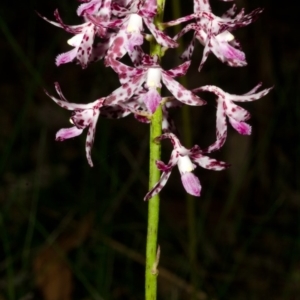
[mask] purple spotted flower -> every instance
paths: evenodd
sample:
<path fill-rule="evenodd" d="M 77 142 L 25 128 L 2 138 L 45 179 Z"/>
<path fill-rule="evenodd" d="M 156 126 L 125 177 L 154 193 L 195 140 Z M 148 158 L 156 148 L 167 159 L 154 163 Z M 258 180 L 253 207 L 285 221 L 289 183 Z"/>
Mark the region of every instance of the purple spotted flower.
<path fill-rule="evenodd" d="M 78 136 L 82 133 L 84 129 L 88 127 L 86 142 L 86 154 L 89 165 L 93 166 L 91 155 L 91 150 L 94 140 L 95 133 L 97 121 L 100 113 L 100 109 L 102 106 L 105 98 L 101 98 L 91 103 L 85 104 L 77 104 L 68 102 L 62 93 L 62 92 L 58 83 L 55 83 L 55 87 L 57 94 L 61 97 L 58 99 L 50 95 L 46 90 L 45 92 L 48 96 L 60 106 L 68 110 L 72 110 L 73 112 L 70 121 L 75 126 L 68 128 L 63 128 L 58 131 L 56 135 L 56 140 L 61 141 Z"/>
<path fill-rule="evenodd" d="M 176 68 L 166 71 L 161 68 L 158 63 L 156 57 L 152 57 L 148 55 L 144 55 L 142 64 L 135 68 L 123 64 L 116 60 L 111 59 L 106 61 L 119 76 L 122 86 L 116 90 L 111 95 L 107 96 L 106 105 L 113 105 L 130 100 L 133 95 L 138 94 L 143 94 L 143 100 L 149 112 L 153 113 L 161 101 L 161 97 L 157 90 L 157 89 L 161 88 L 161 82 L 163 82 L 168 89 L 174 96 L 176 99 L 185 104 L 195 106 L 200 106 L 207 103 L 184 87 L 172 78 L 180 76 L 185 74 L 191 62 L 186 62 Z"/>
<path fill-rule="evenodd" d="M 56 65 L 59 66 L 59 65 L 71 62 L 75 59 L 81 64 L 82 68 L 86 68 L 88 62 L 92 52 L 92 46 L 94 41 L 95 33 L 95 27 L 93 23 L 89 22 L 83 23 L 85 24 L 79 25 L 71 26 L 64 24 L 59 16 L 57 9 L 55 15 L 59 23 L 48 20 L 44 16 L 43 18 L 47 21 L 56 26 L 63 28 L 68 32 L 75 35 L 66 42 L 73 47 L 73 49 L 64 53 L 60 54 L 56 57 Z"/>
<path fill-rule="evenodd" d="M 157 168 L 162 172 L 161 176 L 159 180 L 151 190 L 145 196 L 144 200 L 148 200 L 160 192 L 167 182 L 170 176 L 173 167 L 177 165 L 181 176 L 181 180 L 184 188 L 186 192 L 194 196 L 200 196 L 201 190 L 201 185 L 197 176 L 192 172 L 196 167 L 198 165 L 206 169 L 215 170 L 215 171 L 222 170 L 230 166 L 227 163 L 210 158 L 204 155 L 200 148 L 196 145 L 190 149 L 186 149 L 180 142 L 176 135 L 172 133 L 166 133 L 156 138 L 157 143 L 163 139 L 170 139 L 173 145 L 173 150 L 168 164 L 165 164 L 161 161 L 156 161 Z"/>
<path fill-rule="evenodd" d="M 211 152 L 217 150 L 221 148 L 225 142 L 227 135 L 227 126 L 226 115 L 230 123 L 235 130 L 239 133 L 243 135 L 251 135 L 251 126 L 245 122 L 250 118 L 249 112 L 243 108 L 235 104 L 234 102 L 248 102 L 260 99 L 264 96 L 269 93 L 272 88 L 267 88 L 259 92 L 256 91 L 261 87 L 262 83 L 260 83 L 247 93 L 240 95 L 233 95 L 225 92 L 218 87 L 210 85 L 203 86 L 192 91 L 196 93 L 201 91 L 212 92 L 217 96 L 216 100 L 217 104 L 216 123 L 216 141 L 204 151 L 206 152 Z"/>
<path fill-rule="evenodd" d="M 173 48 L 178 45 L 175 41 L 156 28 L 153 22 L 153 19 L 157 12 L 156 0 L 136 0 L 131 2 L 128 9 L 114 2 L 112 13 L 115 16 L 122 19 L 122 24 L 119 31 L 111 40 L 111 45 L 106 56 L 110 59 L 120 59 L 127 53 L 133 52 L 135 46 L 142 46 L 144 39 L 144 24 L 145 24 L 158 43 L 165 47 Z"/>
<path fill-rule="evenodd" d="M 183 53 L 181 57 L 186 60 L 190 60 L 194 49 L 194 45 L 196 38 L 204 47 L 203 55 L 199 67 L 199 71 L 201 70 L 210 52 L 213 52 L 219 60 L 233 67 L 238 67 L 247 65 L 244 52 L 240 49 L 240 45 L 235 39 L 231 32 L 236 29 L 248 25 L 257 19 L 258 15 L 263 11 L 259 8 L 246 15 L 242 9 L 238 14 L 236 5 L 233 5 L 222 17 L 218 17 L 213 14 L 209 2 L 206 0 L 194 0 L 194 14 L 166 23 L 164 24 L 167 26 L 172 26 L 192 19 L 196 19 L 194 23 L 189 24 L 180 31 L 174 38 L 175 41 L 190 30 L 194 31 L 194 35 L 188 47 Z"/>
<path fill-rule="evenodd" d="M 114 28 L 120 24 L 122 20 L 109 20 L 110 13 L 106 6 L 105 10 L 101 5 L 93 3 L 84 3 L 78 7 L 78 14 L 83 16 L 86 21 L 80 25 L 66 25 L 62 20 L 57 9 L 54 13 L 57 22 L 52 21 L 40 15 L 45 20 L 55 26 L 62 28 L 69 33 L 73 34 L 74 36 L 66 42 L 74 48 L 64 53 L 58 55 L 56 59 L 56 66 L 74 61 L 76 59 L 81 64 L 82 68 L 86 68 L 88 63 L 99 56 L 103 57 L 103 48 L 105 52 L 108 48 L 108 42 L 106 41 L 102 47 L 93 47 L 94 41 L 96 35 L 104 39 L 109 38 L 111 34 L 107 34 L 107 28 Z M 95 13 L 97 10 L 97 15 L 90 14 L 89 13 Z M 89 8 L 88 4 L 95 4 L 90 7 Z M 103 2 L 107 6 L 107 0 Z M 92 53 L 95 49 L 96 54 Z M 100 50 L 101 54 L 98 54 Z"/>

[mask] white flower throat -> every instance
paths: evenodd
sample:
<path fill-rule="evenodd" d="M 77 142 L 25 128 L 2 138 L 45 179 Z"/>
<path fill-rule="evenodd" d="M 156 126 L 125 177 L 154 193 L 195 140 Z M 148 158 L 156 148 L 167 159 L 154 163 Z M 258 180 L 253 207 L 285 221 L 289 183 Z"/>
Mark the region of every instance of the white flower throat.
<path fill-rule="evenodd" d="M 181 174 L 188 173 L 186 172 L 191 172 L 195 169 L 195 165 L 194 165 L 189 157 L 190 156 L 184 155 L 186 156 L 179 156 L 178 163 L 178 167 Z"/>
<path fill-rule="evenodd" d="M 161 87 L 161 69 L 159 68 L 149 68 L 148 72 L 147 70 L 147 75 L 146 84 L 148 88 L 157 88 Z"/>
<path fill-rule="evenodd" d="M 143 27 L 143 24 L 142 17 L 137 14 L 131 14 L 130 16 L 126 30 L 129 33 L 139 32 L 142 31 Z"/>

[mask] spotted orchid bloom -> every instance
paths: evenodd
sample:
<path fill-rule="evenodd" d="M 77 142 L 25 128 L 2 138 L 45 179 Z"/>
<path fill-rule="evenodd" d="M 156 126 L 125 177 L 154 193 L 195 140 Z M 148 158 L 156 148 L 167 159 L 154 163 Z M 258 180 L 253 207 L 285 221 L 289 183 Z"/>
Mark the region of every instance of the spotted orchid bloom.
<path fill-rule="evenodd" d="M 153 23 L 153 19 L 157 12 L 156 0 L 133 0 L 128 9 L 121 6 L 116 3 L 114 3 L 112 12 L 115 17 L 122 18 L 122 24 L 119 31 L 111 41 L 111 46 L 108 51 L 107 58 L 118 59 L 122 58 L 125 54 L 133 51 L 134 47 L 141 46 L 144 40 L 144 24 L 145 24 L 158 43 L 167 48 L 173 48 L 178 45 L 176 42 L 161 31 L 157 29 Z"/>
<path fill-rule="evenodd" d="M 90 166 L 94 166 L 91 157 L 91 150 L 94 140 L 95 133 L 97 121 L 100 113 L 100 109 L 103 105 L 105 98 L 100 98 L 93 102 L 86 104 L 77 104 L 68 102 L 62 93 L 62 92 L 58 83 L 55 83 L 55 87 L 56 91 L 60 98 L 58 99 L 51 95 L 46 91 L 45 92 L 50 98 L 60 106 L 68 110 L 73 111 L 70 121 L 74 126 L 69 128 L 63 128 L 59 130 L 56 134 L 56 140 L 61 141 L 78 136 L 82 133 L 85 128 L 89 128 L 88 129 L 85 148 L 86 152 L 87 159 Z"/>
<path fill-rule="evenodd" d="M 134 95 L 142 92 L 144 102 L 149 112 L 154 113 L 157 107 L 161 102 L 161 97 L 157 90 L 162 86 L 161 82 L 163 82 L 166 87 L 174 96 L 177 100 L 185 104 L 195 106 L 200 106 L 207 103 L 199 97 L 195 95 L 190 91 L 186 89 L 176 81 L 173 78 L 184 75 L 186 72 L 191 62 L 186 62 L 176 68 L 166 71 L 160 67 L 157 61 L 157 57 L 152 57 L 148 55 L 144 55 L 142 64 L 135 68 L 123 64 L 116 60 L 110 59 L 107 62 L 119 76 L 122 86 L 109 95 L 106 100 L 106 105 L 113 105 L 128 101 Z"/>
<path fill-rule="evenodd" d="M 57 22 L 52 21 L 45 17 L 40 15 L 44 20 L 55 26 L 62 28 L 69 33 L 73 34 L 74 36 L 66 42 L 74 49 L 58 55 L 56 59 L 56 66 L 74 61 L 76 59 L 81 64 L 82 68 L 86 68 L 89 62 L 104 56 L 104 51 L 108 50 L 108 43 L 103 42 L 103 46 L 94 47 L 93 45 L 96 34 L 97 35 L 102 38 L 108 38 L 107 28 L 116 28 L 121 22 L 121 20 L 109 20 L 110 12 L 107 8 L 107 5 L 111 2 L 106 0 L 102 2 L 105 6 L 103 9 L 101 1 L 93 1 L 81 4 L 78 9 L 77 13 L 85 18 L 86 22 L 80 25 L 66 25 L 62 20 L 57 9 L 54 13 Z M 95 11 L 98 13 L 94 15 Z M 89 3 L 92 6 L 88 6 Z M 92 13 L 94 14 L 87 14 Z"/>
<path fill-rule="evenodd" d="M 157 143 L 158 142 L 164 139 L 170 139 L 173 145 L 173 150 L 168 164 L 166 164 L 161 161 L 156 161 L 157 168 L 162 172 L 161 176 L 159 180 L 151 190 L 145 196 L 144 200 L 148 200 L 160 192 L 167 182 L 170 176 L 173 167 L 177 165 L 181 176 L 181 180 L 184 188 L 186 192 L 194 196 L 200 196 L 201 190 L 201 185 L 199 180 L 197 176 L 192 172 L 196 167 L 196 165 L 200 166 L 203 168 L 217 171 L 222 170 L 230 166 L 227 163 L 210 158 L 204 155 L 197 144 L 190 149 L 185 148 L 180 142 L 176 135 L 172 133 L 165 133 L 155 139 Z"/>
<path fill-rule="evenodd" d="M 230 123 L 235 130 L 239 133 L 243 135 L 251 135 L 251 126 L 246 122 L 250 117 L 249 112 L 243 108 L 235 104 L 234 102 L 248 102 L 252 101 L 257 100 L 268 94 L 272 88 L 267 88 L 259 92 L 256 91 L 261 87 L 262 83 L 260 83 L 247 93 L 240 95 L 235 95 L 227 93 L 218 87 L 210 85 L 207 85 L 193 90 L 194 93 L 200 92 L 212 92 L 217 96 L 216 100 L 217 104 L 216 123 L 216 141 L 206 149 L 203 151 L 207 152 L 211 152 L 220 149 L 224 145 L 227 135 L 227 126 L 226 115 Z"/>
<path fill-rule="evenodd" d="M 259 15 L 263 10 L 259 8 L 254 10 L 250 13 L 245 15 L 243 9 L 237 14 L 237 8 L 235 4 L 221 17 L 217 17 L 212 13 L 210 5 L 207 0 L 194 0 L 194 14 L 166 23 L 164 24 L 167 26 L 172 26 L 195 18 L 195 22 L 189 24 L 180 31 L 173 39 L 177 41 L 182 36 L 190 30 L 195 31 L 192 40 L 187 48 L 180 57 L 186 60 L 190 60 L 194 50 L 195 39 L 197 39 L 204 47 L 202 58 L 198 70 L 200 71 L 204 64 L 210 52 L 213 52 L 218 59 L 232 67 L 241 67 L 247 65 L 245 54 L 241 49 L 239 43 L 235 39 L 231 32 L 232 31 L 238 28 L 246 26 L 255 21 Z"/>

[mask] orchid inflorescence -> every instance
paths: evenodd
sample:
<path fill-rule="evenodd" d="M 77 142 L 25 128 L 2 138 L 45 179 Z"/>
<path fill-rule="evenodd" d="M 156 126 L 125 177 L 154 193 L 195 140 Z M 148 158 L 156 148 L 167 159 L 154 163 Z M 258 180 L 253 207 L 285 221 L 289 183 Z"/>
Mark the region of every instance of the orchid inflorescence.
<path fill-rule="evenodd" d="M 92 167 L 91 150 L 94 139 L 97 121 L 99 117 L 114 118 L 122 118 L 132 114 L 139 122 L 150 123 L 155 110 L 160 106 L 163 114 L 162 125 L 163 134 L 154 140 L 159 143 L 162 139 L 170 139 L 173 145 L 173 150 L 169 161 L 167 165 L 160 161 L 156 161 L 157 168 L 162 172 L 160 179 L 146 195 L 145 200 L 149 199 L 161 191 L 168 179 L 174 166 L 178 166 L 183 186 L 186 192 L 195 196 L 200 196 L 201 188 L 200 181 L 192 172 L 197 165 L 207 169 L 216 170 L 222 170 L 228 167 L 227 163 L 210 158 L 206 155 L 219 149 L 224 145 L 227 135 L 227 118 L 234 129 L 239 133 L 245 135 L 251 134 L 251 126 L 245 122 L 250 118 L 250 113 L 233 102 L 246 102 L 256 100 L 267 94 L 271 88 L 267 88 L 258 92 L 261 83 L 244 95 L 232 95 L 213 85 L 206 85 L 189 91 L 173 78 L 185 75 L 190 65 L 195 41 L 198 40 L 204 47 L 203 56 L 198 70 L 201 70 L 209 54 L 212 53 L 221 61 L 232 67 L 241 67 L 247 64 L 244 53 L 232 33 L 235 29 L 248 25 L 257 19 L 263 9 L 257 9 L 247 14 L 242 10 L 238 12 L 235 4 L 220 17 L 213 14 L 208 0 L 194 0 L 194 13 L 170 22 L 160 24 L 159 29 L 155 24 L 154 19 L 157 13 L 157 7 L 156 0 L 79 0 L 82 2 L 77 9 L 77 15 L 83 19 L 83 23 L 79 25 L 68 25 L 64 24 L 57 9 L 54 14 L 56 22 L 41 17 L 54 25 L 62 28 L 73 36 L 66 42 L 73 47 L 70 51 L 58 55 L 56 59 L 56 66 L 74 61 L 84 68 L 90 63 L 103 59 L 106 66 L 111 68 L 118 74 L 121 86 L 106 97 L 102 97 L 88 104 L 77 104 L 68 102 L 61 91 L 59 84 L 55 82 L 55 88 L 59 98 L 53 96 L 46 92 L 48 96 L 63 108 L 73 111 L 71 119 L 73 127 L 60 129 L 56 135 L 56 140 L 60 141 L 80 135 L 87 126 L 88 130 L 85 149 L 88 162 Z M 197 96 L 198 92 L 209 92 L 215 94 L 217 103 L 216 118 L 216 141 L 205 149 L 201 149 L 196 145 L 188 149 L 181 145 L 174 123 L 170 118 L 168 111 L 172 108 L 184 105 L 199 106 L 205 105 L 206 101 Z M 193 31 L 193 37 L 188 46 L 181 56 L 184 61 L 181 65 L 169 70 L 164 70 L 160 65 L 159 57 L 144 53 L 142 46 L 145 40 L 154 39 L 162 48 L 164 52 L 169 48 L 174 48 L 178 46 L 178 41 L 187 31 Z M 160 29 L 180 24 L 191 20 L 173 39 Z M 162 97 L 159 92 L 163 84 L 174 96 L 168 97 Z M 131 58 L 132 66 L 125 65 L 121 60 L 126 54 Z M 146 26 L 149 33 L 145 33 Z M 228 2 L 232 0 L 222 0 Z"/>

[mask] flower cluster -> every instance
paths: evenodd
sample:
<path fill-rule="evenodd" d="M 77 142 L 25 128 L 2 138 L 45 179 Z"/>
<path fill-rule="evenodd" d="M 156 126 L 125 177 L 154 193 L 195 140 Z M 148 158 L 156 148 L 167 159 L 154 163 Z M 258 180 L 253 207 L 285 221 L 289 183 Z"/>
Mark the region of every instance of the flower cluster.
<path fill-rule="evenodd" d="M 194 0 L 194 12 L 187 16 L 162 24 L 157 28 L 154 21 L 157 11 L 156 0 L 79 0 L 82 2 L 77 9 L 77 14 L 83 21 L 78 25 L 66 25 L 62 20 L 57 9 L 54 13 L 56 22 L 40 16 L 45 20 L 73 35 L 67 42 L 73 48 L 69 51 L 58 55 L 56 59 L 56 65 L 75 62 L 86 68 L 90 63 L 103 59 L 105 66 L 112 68 L 118 75 L 121 86 L 107 96 L 86 104 L 77 104 L 68 102 L 62 93 L 59 84 L 54 83 L 59 99 L 46 92 L 58 105 L 73 112 L 71 118 L 72 127 L 60 129 L 56 135 L 56 140 L 61 141 L 80 135 L 87 127 L 86 152 L 88 162 L 92 167 L 91 150 L 95 134 L 96 124 L 99 117 L 120 118 L 133 114 L 137 121 L 149 123 L 154 112 L 160 105 L 163 113 L 162 128 L 164 133 L 156 138 L 157 143 L 163 139 L 170 139 L 173 145 L 170 161 L 166 165 L 161 161 L 156 162 L 157 168 L 162 171 L 161 178 L 147 194 L 145 201 L 160 192 L 166 183 L 174 166 L 178 166 L 183 186 L 187 193 L 199 197 L 201 190 L 200 181 L 192 172 L 197 165 L 210 170 L 223 170 L 228 164 L 208 157 L 207 154 L 219 149 L 224 145 L 227 135 L 227 116 L 230 124 L 239 134 L 251 135 L 251 126 L 246 122 L 250 116 L 246 110 L 234 103 L 257 100 L 269 92 L 270 88 L 259 91 L 260 83 L 245 95 L 232 95 L 213 85 L 203 86 L 189 91 L 174 78 L 185 75 L 190 65 L 196 39 L 204 46 L 203 54 L 199 69 L 203 67 L 209 53 L 213 53 L 220 61 L 232 67 L 241 67 L 247 64 L 244 52 L 232 33 L 236 29 L 248 25 L 257 19 L 263 9 L 257 9 L 247 14 L 242 10 L 238 12 L 235 4 L 221 16 L 214 15 L 208 0 Z M 175 126 L 169 115 L 169 109 L 184 105 L 201 106 L 207 103 L 196 94 L 203 91 L 215 94 L 217 103 L 216 118 L 216 141 L 205 149 L 201 149 L 196 145 L 189 150 L 181 145 Z M 143 45 L 146 40 L 154 39 L 162 46 L 164 51 L 178 46 L 178 40 L 187 32 L 192 30 L 194 33 L 191 41 L 181 57 L 185 62 L 171 70 L 163 70 L 158 57 L 144 53 Z M 173 39 L 160 29 L 190 21 Z M 159 91 L 163 84 L 173 96 L 169 97 L 162 97 Z M 131 59 L 132 65 L 125 65 L 121 60 L 126 54 Z"/>

